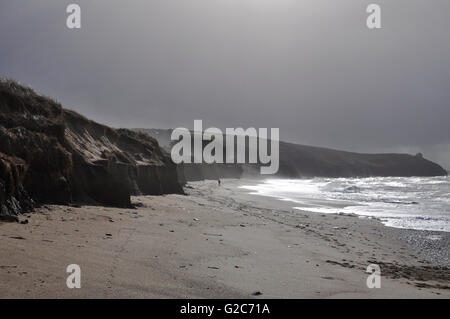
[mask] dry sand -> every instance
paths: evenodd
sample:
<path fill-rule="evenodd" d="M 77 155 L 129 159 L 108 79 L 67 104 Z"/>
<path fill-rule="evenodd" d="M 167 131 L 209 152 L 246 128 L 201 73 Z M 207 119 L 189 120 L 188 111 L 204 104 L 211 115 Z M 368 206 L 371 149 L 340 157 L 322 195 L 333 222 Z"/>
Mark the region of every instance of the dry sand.
<path fill-rule="evenodd" d="M 0 298 L 450 298 L 450 275 L 448 257 L 448 233 L 433 234 L 385 227 L 377 221 L 350 216 L 330 215 L 293 211 L 288 203 L 247 194 L 236 187 L 245 181 L 224 180 L 220 188 L 215 181 L 192 183 L 186 189 L 188 196 L 178 195 L 134 197 L 133 202 L 138 205 L 137 209 L 127 209 L 87 206 L 80 207 L 54 206 L 42 207 L 20 219 L 28 219 L 28 224 L 0 223 Z M 382 272 L 381 289 L 367 289 L 365 268 L 371 263 L 379 263 Z M 66 266 L 77 263 L 81 268 L 81 289 L 68 289 L 66 285 Z M 254 290 L 263 292 L 262 296 L 252 297 Z"/>

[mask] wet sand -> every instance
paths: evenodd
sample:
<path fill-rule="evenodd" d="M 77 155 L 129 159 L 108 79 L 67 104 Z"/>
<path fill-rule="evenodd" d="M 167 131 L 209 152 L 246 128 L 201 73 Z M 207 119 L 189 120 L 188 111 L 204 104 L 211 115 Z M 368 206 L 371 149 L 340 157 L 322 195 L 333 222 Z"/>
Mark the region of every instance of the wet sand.
<path fill-rule="evenodd" d="M 389 228 L 374 220 L 342 215 L 326 215 L 293 210 L 289 203 L 248 194 L 237 187 L 250 182 L 224 179 L 220 188 L 215 181 L 190 183 L 186 190 L 189 195 L 139 196 L 132 199 L 137 209 L 125 209 L 93 206 L 73 207 L 52 205 L 43 207 L 21 217 L 26 224 L 0 222 L 0 298 L 450 298 L 449 234 Z M 81 268 L 81 289 L 68 289 L 66 285 L 66 266 L 77 263 Z M 381 288 L 369 289 L 366 285 L 366 266 L 374 263 L 381 266 Z M 252 296 L 254 291 L 262 291 L 262 296 Z"/>

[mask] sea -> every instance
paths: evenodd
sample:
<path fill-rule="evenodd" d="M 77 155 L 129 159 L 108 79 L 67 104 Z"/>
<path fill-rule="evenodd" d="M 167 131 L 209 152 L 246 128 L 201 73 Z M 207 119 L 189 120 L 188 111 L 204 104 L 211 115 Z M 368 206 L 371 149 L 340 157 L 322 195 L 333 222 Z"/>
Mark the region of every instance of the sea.
<path fill-rule="evenodd" d="M 285 201 L 291 202 L 294 209 L 324 214 L 336 214 L 340 213 L 353 214 L 368 218 L 378 218 L 385 226 L 410 229 L 450 232 L 450 177 L 379 177 L 357 178 L 323 178 L 301 179 L 269 179 L 259 182 L 255 185 L 240 186 L 252 194 L 270 197 Z"/>

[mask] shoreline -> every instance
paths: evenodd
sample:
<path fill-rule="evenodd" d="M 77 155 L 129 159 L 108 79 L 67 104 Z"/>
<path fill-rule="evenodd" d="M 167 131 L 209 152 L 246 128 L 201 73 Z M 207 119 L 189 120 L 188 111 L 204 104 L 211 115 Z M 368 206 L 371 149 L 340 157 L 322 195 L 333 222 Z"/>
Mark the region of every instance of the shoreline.
<path fill-rule="evenodd" d="M 94 206 L 73 207 L 53 205 L 44 206 L 19 219 L 28 220 L 27 224 L 0 222 L 0 256 L 0 298 L 450 298 L 449 233 L 408 230 L 388 227 L 375 220 L 342 215 L 331 215 L 293 210 L 287 202 L 244 193 L 238 186 L 251 180 L 224 180 L 219 188 L 216 181 L 192 182 L 185 189 L 187 195 L 141 196 L 131 198 L 137 209 L 129 209 Z M 66 285 L 66 266 L 74 263 L 80 265 L 82 274 L 82 289 L 68 289 Z M 365 269 L 370 262 L 381 266 L 381 289 L 367 289 Z M 426 236 L 441 235 L 442 240 L 427 240 Z M 256 297 L 251 294 L 259 290 L 264 294 Z"/>
<path fill-rule="evenodd" d="M 339 178 L 334 179 L 317 177 L 302 179 L 278 178 L 251 181 L 250 185 L 239 186 L 248 191 L 251 195 L 267 197 L 292 203 L 290 208 L 321 214 L 330 214 L 355 215 L 361 218 L 375 219 L 381 222 L 386 226 L 395 228 L 436 232 L 445 232 L 450 233 L 448 226 L 450 221 L 443 216 L 435 216 L 437 211 L 441 212 L 444 208 L 439 209 L 422 205 L 421 209 L 414 209 L 421 204 L 415 200 L 427 202 L 428 198 L 402 198 L 396 201 L 393 197 L 403 197 L 403 194 L 394 194 L 389 192 L 384 199 L 354 197 L 353 194 L 361 194 L 360 186 L 364 191 L 371 192 L 370 186 L 365 189 L 367 185 L 359 185 L 361 181 L 372 180 L 377 177 L 359 178 L 343 178 L 344 182 Z M 291 183 L 293 187 L 310 187 L 315 190 L 289 194 L 291 190 L 286 188 L 286 192 L 279 192 L 277 186 L 284 188 Z M 322 192 L 323 183 L 333 184 L 334 182 L 355 184 L 343 190 L 338 186 L 332 191 L 326 189 Z M 435 177 L 427 185 L 447 184 L 450 180 L 446 177 Z M 406 182 L 410 183 L 413 177 L 403 182 L 404 177 L 390 177 L 391 181 L 385 183 L 392 183 L 404 186 Z M 441 223 L 429 224 L 416 222 L 420 220 L 435 220 Z M 381 206 L 382 203 L 398 205 L 395 209 Z M 343 196 L 333 197 L 333 192 Z M 442 196 L 446 195 L 443 190 Z M 427 190 L 422 190 L 423 194 Z"/>
<path fill-rule="evenodd" d="M 422 258 L 435 265 L 450 266 L 450 232 L 438 230 L 430 230 L 396 227 L 391 225 L 387 225 L 380 217 L 366 215 L 354 213 L 325 213 L 309 211 L 295 206 L 294 202 L 290 200 L 286 200 L 275 197 L 252 193 L 248 190 L 246 190 L 249 199 L 253 196 L 258 198 L 266 205 L 269 200 L 277 202 L 282 205 L 284 211 L 290 211 L 301 213 L 321 215 L 323 217 L 344 216 L 353 217 L 367 221 L 372 221 L 386 228 L 386 232 L 391 236 L 393 240 L 400 240 L 405 244 L 411 246 Z M 261 183 L 261 180 L 233 180 L 233 182 L 241 186 L 252 184 Z M 258 205 L 257 201 L 253 203 Z"/>

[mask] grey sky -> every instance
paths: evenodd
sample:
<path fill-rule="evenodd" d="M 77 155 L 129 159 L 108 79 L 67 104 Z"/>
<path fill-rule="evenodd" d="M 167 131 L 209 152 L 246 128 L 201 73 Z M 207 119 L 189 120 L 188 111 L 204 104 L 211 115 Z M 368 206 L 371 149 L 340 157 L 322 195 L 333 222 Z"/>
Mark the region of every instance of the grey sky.
<path fill-rule="evenodd" d="M 100 122 L 119 127 L 193 127 L 193 119 L 202 119 L 206 127 L 279 127 L 282 140 L 356 151 L 423 151 L 426 156 L 450 168 L 450 20 L 450 1 L 446 0 L 339 0 L 94 0 L 55 1 L 51 0 L 0 0 L 0 76 L 13 78 L 59 100 L 64 105 Z M 383 29 L 375 31 L 367 30 L 365 8 L 370 3 L 381 4 Z M 82 9 L 82 30 L 67 30 L 65 8 L 70 3 L 78 3 Z"/>

